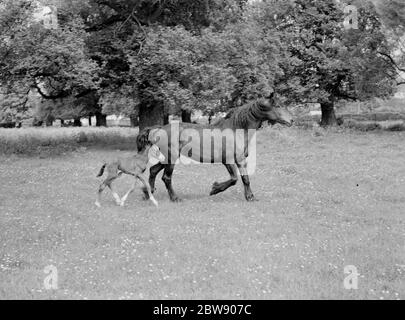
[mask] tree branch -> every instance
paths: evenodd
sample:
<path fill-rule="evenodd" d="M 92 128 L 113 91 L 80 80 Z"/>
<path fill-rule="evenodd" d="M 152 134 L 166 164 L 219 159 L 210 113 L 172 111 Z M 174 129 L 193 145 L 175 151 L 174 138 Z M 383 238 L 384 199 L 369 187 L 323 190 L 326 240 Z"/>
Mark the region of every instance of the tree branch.
<path fill-rule="evenodd" d="M 405 68 L 403 68 L 399 67 L 397 63 L 395 61 L 390 55 L 383 52 L 378 51 L 377 53 L 387 58 L 388 58 L 391 63 L 397 70 L 401 72 L 405 72 Z"/>
<path fill-rule="evenodd" d="M 118 14 L 113 16 L 112 16 L 101 23 L 100 24 L 85 28 L 85 31 L 88 32 L 94 32 L 102 30 L 115 24 L 119 22 L 121 22 L 125 21 L 125 18 Z"/>
<path fill-rule="evenodd" d="M 314 42 L 308 45 L 305 40 L 301 35 L 300 38 L 306 49 L 310 49 L 311 47 L 315 47 L 319 51 L 325 54 L 325 50 L 319 46 L 316 42 Z"/>
<path fill-rule="evenodd" d="M 123 9 L 117 4 L 112 3 L 111 1 L 100 0 L 96 0 L 95 2 L 100 5 L 104 5 L 104 6 L 108 7 L 118 13 L 119 12 Z"/>
<path fill-rule="evenodd" d="M 37 83 L 34 83 L 33 87 L 35 88 L 42 97 L 46 99 L 53 100 L 63 98 L 69 97 L 70 93 L 63 91 L 55 95 L 49 95 L 42 91 L 42 90 Z"/>
<path fill-rule="evenodd" d="M 339 98 L 340 98 L 348 100 L 356 101 L 359 99 L 346 93 L 340 93 L 340 92 L 335 95 Z"/>

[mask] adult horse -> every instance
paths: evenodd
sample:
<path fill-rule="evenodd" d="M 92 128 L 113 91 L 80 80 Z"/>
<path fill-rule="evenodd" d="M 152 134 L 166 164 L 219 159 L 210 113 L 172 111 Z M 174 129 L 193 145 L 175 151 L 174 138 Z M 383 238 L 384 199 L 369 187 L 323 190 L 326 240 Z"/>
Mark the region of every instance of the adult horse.
<path fill-rule="evenodd" d="M 255 198 L 250 187 L 250 182 L 247 167 L 247 158 L 249 154 L 249 144 L 252 137 L 252 133 L 261 127 L 264 121 L 268 121 L 273 124 L 278 123 L 289 126 L 293 123 L 292 115 L 277 103 L 273 94 L 269 97 L 260 99 L 238 108 L 234 109 L 224 118 L 211 125 L 202 125 L 186 123 L 180 123 L 148 128 L 139 133 L 137 144 L 138 149 L 142 150 L 148 141 L 157 144 L 166 158 L 166 162 L 157 164 L 150 169 L 149 183 L 153 193 L 155 189 L 155 183 L 156 177 L 160 171 L 165 170 L 162 178 L 171 199 L 174 203 L 180 200 L 174 191 L 172 185 L 172 175 L 176 163 L 182 155 L 202 163 L 223 163 L 230 174 L 230 179 L 222 183 L 214 182 L 210 195 L 214 195 L 224 191 L 237 183 L 239 170 L 244 187 L 246 201 L 253 201 Z"/>

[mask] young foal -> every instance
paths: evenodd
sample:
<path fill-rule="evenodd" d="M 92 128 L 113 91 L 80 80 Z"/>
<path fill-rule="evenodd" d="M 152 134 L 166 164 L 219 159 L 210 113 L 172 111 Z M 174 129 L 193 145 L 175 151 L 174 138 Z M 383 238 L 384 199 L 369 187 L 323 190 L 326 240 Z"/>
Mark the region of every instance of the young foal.
<path fill-rule="evenodd" d="M 151 189 L 149 183 L 143 175 L 144 172 L 147 168 L 165 160 L 165 156 L 160 151 L 157 145 L 149 143 L 146 147 L 137 154 L 129 157 L 119 158 L 115 161 L 111 163 L 105 163 L 102 167 L 97 177 L 101 177 L 104 173 L 105 169 L 107 169 L 108 175 L 101 185 L 100 185 L 96 202 L 95 201 L 96 206 L 101 207 L 100 200 L 101 202 L 101 195 L 105 188 L 109 187 L 117 204 L 117 205 L 124 206 L 128 197 L 135 189 L 137 180 L 136 180 L 131 188 L 121 200 L 119 196 L 114 190 L 111 183 L 118 178 L 124 173 L 133 176 L 141 181 L 146 189 L 151 200 L 155 206 L 159 205 L 151 193 Z"/>

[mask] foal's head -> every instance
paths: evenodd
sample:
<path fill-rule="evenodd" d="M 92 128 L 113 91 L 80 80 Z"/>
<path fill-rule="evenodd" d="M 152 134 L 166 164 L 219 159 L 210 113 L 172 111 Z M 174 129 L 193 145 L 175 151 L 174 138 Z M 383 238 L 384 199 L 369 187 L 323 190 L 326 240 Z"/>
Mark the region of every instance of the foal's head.
<path fill-rule="evenodd" d="M 165 161 L 165 157 L 161 152 L 158 146 L 154 144 L 150 143 L 146 146 L 145 152 L 147 152 L 148 158 L 148 162 L 153 166 L 161 162 Z"/>

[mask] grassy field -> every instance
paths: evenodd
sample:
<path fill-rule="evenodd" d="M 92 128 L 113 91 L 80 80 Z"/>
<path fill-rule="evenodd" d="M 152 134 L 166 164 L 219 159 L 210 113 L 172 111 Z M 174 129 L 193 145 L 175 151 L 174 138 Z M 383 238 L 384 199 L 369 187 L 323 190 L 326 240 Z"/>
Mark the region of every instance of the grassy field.
<path fill-rule="evenodd" d="M 133 146 L 134 139 L 138 132 L 138 128 L 102 128 L 92 127 L 70 128 L 39 128 L 30 127 L 18 129 L 0 129 L 0 155 L 8 155 L 12 154 L 34 156 L 48 157 L 54 155 L 61 155 L 79 148 L 89 146 L 97 146 L 108 149 L 112 147 L 124 147 Z"/>
<path fill-rule="evenodd" d="M 94 207 L 95 193 L 100 182 L 95 176 L 103 161 L 114 158 L 114 148 L 83 149 L 50 158 L 7 156 L 0 156 L 0 299 L 56 299 L 145 299 L 149 298 L 166 299 L 247 299 L 294 299 L 405 299 L 405 132 L 341 132 L 267 128 L 258 134 L 258 166 L 256 175 L 252 176 L 252 188 L 259 201 L 254 203 L 245 203 L 241 184 L 213 198 L 208 196 L 212 182 L 228 178 L 225 168 L 220 165 L 177 166 L 173 185 L 184 201 L 179 204 L 171 204 L 159 175 L 157 197 L 161 207 L 155 209 L 151 203 L 142 201 L 140 192 L 132 195 L 124 208 L 116 207 L 110 194 L 106 191 L 102 209 Z M 357 290 L 346 290 L 343 285 L 346 265 L 354 265 L 360 273 Z M 58 272 L 58 289 L 49 291 L 44 288 L 44 267 L 54 265 Z M 121 195 L 131 184 L 131 178 L 124 178 L 116 185 Z"/>

